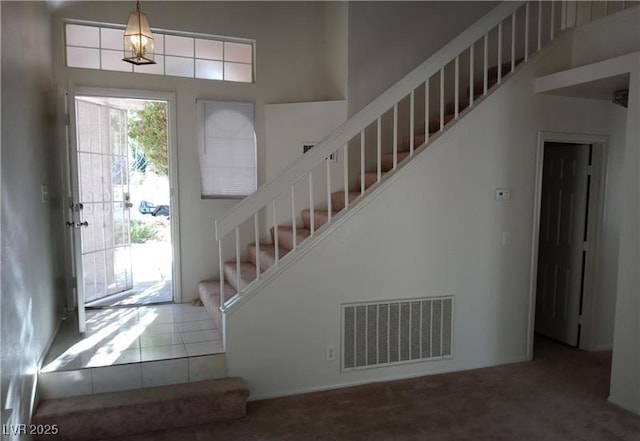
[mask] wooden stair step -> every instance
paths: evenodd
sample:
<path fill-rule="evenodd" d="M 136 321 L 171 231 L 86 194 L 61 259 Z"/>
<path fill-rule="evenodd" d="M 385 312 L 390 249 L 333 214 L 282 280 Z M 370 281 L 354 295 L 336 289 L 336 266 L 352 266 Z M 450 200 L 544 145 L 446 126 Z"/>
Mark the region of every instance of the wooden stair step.
<path fill-rule="evenodd" d="M 345 208 L 346 204 L 345 192 L 343 190 L 339 191 L 331 193 L 331 198 L 332 208 L 334 212 L 338 212 Z M 362 194 L 358 191 L 359 192 L 348 192 L 348 200 L 350 204 L 354 200 Z"/>
<path fill-rule="evenodd" d="M 259 243 L 259 257 L 257 255 L 258 248 L 255 243 L 247 245 L 247 253 L 250 261 L 255 265 L 259 258 L 260 268 L 262 272 L 266 271 L 275 264 L 276 260 L 275 253 L 275 245 L 267 243 Z M 281 258 L 290 251 L 281 247 L 280 246 L 278 258 Z"/>
<path fill-rule="evenodd" d="M 133 434 L 204 424 L 241 418 L 246 415 L 246 402 L 250 392 L 242 378 L 226 378 L 222 379 L 107 393 L 79 396 L 57 399 L 46 399 L 41 401 L 32 419 L 32 424 L 41 426 L 56 425 L 59 431 L 58 435 L 34 435 L 34 441 L 55 439 L 60 441 L 93 440 L 108 438 L 116 439 Z"/>
<path fill-rule="evenodd" d="M 318 229 L 323 225 L 328 222 L 328 210 L 322 210 L 314 209 L 314 230 Z M 305 229 L 311 230 L 311 209 L 306 209 L 301 211 L 301 215 Z"/>
<path fill-rule="evenodd" d="M 289 251 L 293 249 L 293 226 L 278 226 L 278 244 L 280 248 L 283 248 Z M 310 230 L 303 228 L 298 227 L 296 230 L 296 246 L 301 244 L 306 238 L 310 236 Z M 275 244 L 274 228 L 272 228 L 271 231 L 272 240 Z"/>
<path fill-rule="evenodd" d="M 229 262 L 225 262 L 224 267 L 224 271 L 225 281 L 238 291 L 242 290 L 257 278 L 255 262 L 243 261 L 240 262 L 240 278 L 237 277 L 238 273 L 236 261 L 231 261 Z"/>

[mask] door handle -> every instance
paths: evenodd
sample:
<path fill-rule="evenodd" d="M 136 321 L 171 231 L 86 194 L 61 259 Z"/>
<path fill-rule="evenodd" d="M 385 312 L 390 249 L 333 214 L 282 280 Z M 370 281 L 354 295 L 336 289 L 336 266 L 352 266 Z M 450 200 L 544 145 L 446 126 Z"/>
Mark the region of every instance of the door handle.
<path fill-rule="evenodd" d="M 89 225 L 88 221 L 80 222 L 71 222 L 67 221 L 65 224 L 65 227 L 69 229 L 70 228 L 78 229 L 79 228 L 84 227 L 88 227 Z"/>

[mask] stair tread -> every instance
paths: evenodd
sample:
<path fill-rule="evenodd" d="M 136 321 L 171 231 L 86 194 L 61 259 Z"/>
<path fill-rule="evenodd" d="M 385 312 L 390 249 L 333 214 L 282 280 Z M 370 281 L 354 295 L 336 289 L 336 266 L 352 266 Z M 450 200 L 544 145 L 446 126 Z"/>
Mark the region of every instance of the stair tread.
<path fill-rule="evenodd" d="M 207 311 L 211 313 L 215 322 L 218 323 L 221 321 L 221 313 L 219 309 L 221 305 L 220 294 L 220 279 L 216 280 L 206 280 L 198 283 L 198 291 L 199 297 Z M 225 281 L 224 292 L 225 299 L 229 299 L 236 294 L 236 289 Z"/>
<path fill-rule="evenodd" d="M 240 261 L 239 286 L 235 286 L 238 282 L 237 263 L 234 261 L 230 261 L 224 263 L 224 270 L 225 280 L 233 287 L 237 290 L 241 290 L 243 289 L 257 278 L 256 264 L 249 261 Z"/>
<path fill-rule="evenodd" d="M 275 262 L 275 245 L 271 243 L 262 243 L 261 241 L 259 249 L 260 253 L 259 259 L 261 272 L 268 270 Z M 257 250 L 257 246 L 255 242 L 247 246 L 248 255 L 254 267 L 258 257 L 256 252 Z M 279 247 L 279 253 L 278 257 L 281 258 L 289 252 L 286 248 Z"/>
<path fill-rule="evenodd" d="M 153 431 L 241 418 L 246 415 L 246 402 L 249 396 L 249 391 L 245 382 L 239 377 L 228 378 L 172 385 L 54 399 L 41 400 L 32 419 L 32 423 L 40 425 L 54 424 L 58 426 L 64 440 L 120 439 L 124 436 Z M 50 439 L 50 435 L 35 435 L 33 440 Z"/>
<path fill-rule="evenodd" d="M 98 410 L 99 411 L 110 408 L 156 403 L 214 394 L 224 394 L 236 392 L 248 397 L 249 391 L 243 379 L 237 376 L 221 379 L 146 388 L 61 398 L 41 400 L 33 417 L 37 421 L 41 418 L 56 416 L 73 413 L 75 414 Z"/>
<path fill-rule="evenodd" d="M 298 236 L 303 235 L 307 238 L 310 234 L 310 230 L 305 228 L 297 227 L 296 228 L 296 235 Z M 280 231 L 293 232 L 293 227 L 291 226 L 278 226 L 279 233 Z"/>

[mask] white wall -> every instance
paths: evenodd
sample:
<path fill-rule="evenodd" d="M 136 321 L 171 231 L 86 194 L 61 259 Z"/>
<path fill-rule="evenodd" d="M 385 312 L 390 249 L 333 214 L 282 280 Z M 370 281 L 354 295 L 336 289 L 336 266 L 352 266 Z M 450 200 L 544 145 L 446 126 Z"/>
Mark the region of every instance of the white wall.
<path fill-rule="evenodd" d="M 529 65 L 408 166 L 380 195 L 367 199 L 341 226 L 270 282 L 253 298 L 227 316 L 227 351 L 229 374 L 243 376 L 248 382 L 253 399 L 366 382 L 488 366 L 526 359 L 535 163 L 538 130 L 608 135 L 610 103 L 554 96 L 534 96 L 532 90 L 535 67 Z M 445 295 L 456 295 L 454 359 L 340 373 L 338 361 L 325 361 L 325 346 L 334 344 L 340 353 L 340 303 L 347 302 Z M 511 187 L 513 199 L 505 203 L 493 200 L 494 188 Z M 511 246 L 501 246 L 502 231 L 511 232 Z"/>
<path fill-rule="evenodd" d="M 267 180 L 274 179 L 284 168 L 302 155 L 304 144 L 316 144 L 339 126 L 346 121 L 347 109 L 346 101 L 325 101 L 317 102 L 274 104 L 265 106 L 266 150 L 270 152 L 266 159 L 265 172 Z M 324 164 L 313 173 L 314 207 L 326 209 L 327 194 L 326 173 Z M 277 210 L 279 220 L 286 224 L 291 224 L 291 198 L 289 193 L 278 199 Z M 307 208 L 309 204 L 309 194 L 308 179 L 303 179 L 296 187 L 296 204 L 298 215 L 301 208 Z M 335 189 L 343 188 L 343 169 L 342 156 L 339 155 L 336 162 L 331 162 L 331 186 Z M 272 212 L 270 206 L 267 211 L 268 227 L 272 226 Z"/>
<path fill-rule="evenodd" d="M 640 124 L 640 63 L 637 63 L 631 72 L 624 162 L 622 184 L 622 204 L 620 230 L 619 268 L 617 282 L 617 294 L 610 396 L 608 400 L 640 415 L 640 330 L 640 180 Z"/>
<path fill-rule="evenodd" d="M 64 295 L 61 291 L 60 242 L 56 233 L 64 228 L 58 187 L 59 181 L 55 145 L 53 101 L 53 83 L 50 38 L 50 14 L 45 2 L 1 2 L 2 36 L 1 84 L 2 92 L 2 195 L 1 218 L 2 251 L 1 290 L 1 403 L 3 416 L 6 409 L 14 409 L 10 424 L 29 423 L 35 395 L 35 382 L 40 360 L 59 323 L 63 310 Z M 50 190 L 48 202 L 41 202 L 41 184 L 46 184 Z"/>
<path fill-rule="evenodd" d="M 66 3 L 53 15 L 54 57 L 57 82 L 62 85 L 86 86 L 175 92 L 177 105 L 178 192 L 181 234 L 182 281 L 181 292 L 183 301 L 189 301 L 197 296 L 196 286 L 199 281 L 217 276 L 218 270 L 217 246 L 214 235 L 214 221 L 238 202 L 227 200 L 201 200 L 201 195 L 196 132 L 196 98 L 207 99 L 253 101 L 255 105 L 255 125 L 257 138 L 259 184 L 265 181 L 265 166 L 269 152 L 266 148 L 264 105 L 271 103 L 329 100 L 345 91 L 346 78 L 340 78 L 340 68 L 332 69 L 332 83 L 325 81 L 328 61 L 323 57 L 335 55 L 341 37 L 337 34 L 325 38 L 328 29 L 339 29 L 340 11 L 325 14 L 325 5 L 321 2 L 144 2 L 143 7 L 153 27 L 176 30 L 256 39 L 256 84 L 246 84 L 65 68 L 62 47 L 62 19 L 67 18 L 123 24 L 132 6 L 131 2 L 80 2 Z"/>
<path fill-rule="evenodd" d="M 635 6 L 607 17 L 576 28 L 573 32 L 573 43 L 571 61 L 572 66 L 580 66 L 615 57 L 640 50 L 640 11 L 640 7 Z"/>
<path fill-rule="evenodd" d="M 473 1 L 459 2 L 435 1 L 421 2 L 399 1 L 355 1 L 348 4 L 348 88 L 349 116 L 355 113 L 442 47 L 469 26 L 487 13 L 500 2 Z"/>
<path fill-rule="evenodd" d="M 617 283 L 618 254 L 620 237 L 620 214 L 622 207 L 622 175 L 626 138 L 627 110 L 622 107 L 611 103 L 610 118 L 610 137 L 607 147 L 606 198 L 604 202 L 600 241 L 599 266 L 596 270 L 597 276 L 596 285 L 594 290 L 593 309 L 596 313 L 592 325 L 591 344 L 593 349 L 610 349 L 613 344 L 613 337 Z"/>

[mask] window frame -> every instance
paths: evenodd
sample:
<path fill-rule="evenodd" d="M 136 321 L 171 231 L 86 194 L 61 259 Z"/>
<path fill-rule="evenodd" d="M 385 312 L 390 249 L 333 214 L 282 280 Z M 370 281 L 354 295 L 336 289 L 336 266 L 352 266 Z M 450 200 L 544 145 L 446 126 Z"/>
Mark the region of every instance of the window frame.
<path fill-rule="evenodd" d="M 234 83 L 255 84 L 256 80 L 255 62 L 256 58 L 256 41 L 251 39 L 213 35 L 209 34 L 152 28 L 156 50 L 158 46 L 158 37 L 162 36 L 162 53 L 154 52 L 154 58 L 162 57 L 162 61 L 154 65 L 136 66 L 132 64 L 128 66 L 124 65 L 121 69 L 113 69 L 103 68 L 103 57 L 105 53 L 117 51 L 109 47 L 102 47 L 102 29 L 112 29 L 124 31 L 125 25 L 70 19 L 62 19 L 62 38 L 65 67 L 74 69 L 78 68 L 105 71 L 165 76 L 166 77 L 183 78 Z M 74 25 L 90 27 L 97 29 L 98 35 L 98 46 L 72 44 L 68 42 L 67 25 Z M 68 48 L 97 50 L 98 59 L 98 67 L 78 66 L 69 66 Z M 184 37 L 193 39 L 193 56 L 166 55 L 166 36 Z M 222 59 L 196 57 L 197 40 L 213 41 L 222 43 Z M 250 62 L 241 62 L 225 59 L 225 45 L 236 43 L 251 46 Z M 192 76 L 167 74 L 166 63 L 166 56 L 178 59 L 190 60 L 192 65 Z M 199 62 L 219 62 L 222 66 L 222 78 L 197 77 L 197 66 Z M 236 65 L 249 66 L 250 76 L 250 81 L 228 79 L 226 73 L 226 65 Z M 162 66 L 161 72 L 150 72 L 151 66 Z M 125 51 L 121 47 L 118 51 L 122 51 L 122 57 Z"/>
<path fill-rule="evenodd" d="M 198 159 L 201 176 L 201 192 L 200 196 L 202 200 L 241 200 L 247 198 L 258 189 L 258 165 L 257 136 L 255 132 L 255 102 L 251 101 L 218 100 L 214 99 L 203 99 L 197 98 L 196 103 L 197 126 L 198 146 Z M 205 192 L 204 179 L 203 173 L 207 167 L 205 165 L 203 161 L 203 155 L 206 150 L 205 132 L 206 128 L 202 123 L 205 115 L 205 107 L 206 103 L 214 103 L 241 104 L 251 105 L 251 121 L 253 128 L 254 137 L 253 152 L 253 189 L 249 192 L 245 194 L 225 194 L 209 193 Z"/>

